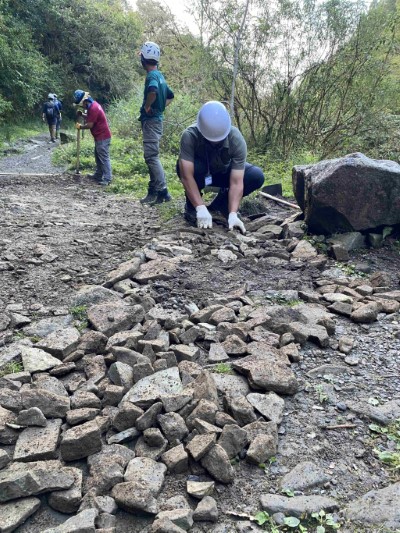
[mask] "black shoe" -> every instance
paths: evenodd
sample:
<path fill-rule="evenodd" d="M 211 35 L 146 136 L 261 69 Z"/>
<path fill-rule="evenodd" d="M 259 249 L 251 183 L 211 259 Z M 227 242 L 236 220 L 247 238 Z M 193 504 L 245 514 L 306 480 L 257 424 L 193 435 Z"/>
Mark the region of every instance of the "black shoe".
<path fill-rule="evenodd" d="M 196 210 L 189 201 L 190 200 L 186 200 L 184 212 L 184 218 L 190 225 L 198 227 L 197 226 L 197 217 Z"/>
<path fill-rule="evenodd" d="M 139 201 L 141 202 L 139 203 L 146 204 L 152 204 L 156 201 L 157 197 L 157 194 L 155 190 L 152 186 L 149 186 L 148 189 L 147 195 Z"/>
<path fill-rule="evenodd" d="M 165 188 L 160 191 L 157 192 L 156 198 L 154 202 L 152 203 L 157 204 L 161 204 L 165 202 L 168 202 L 172 200 L 172 198 L 169 193 L 167 188 Z"/>
<path fill-rule="evenodd" d="M 209 212 L 214 212 L 218 211 L 227 219 L 229 215 L 228 200 L 228 190 L 224 189 L 221 189 L 213 200 L 208 207 Z"/>

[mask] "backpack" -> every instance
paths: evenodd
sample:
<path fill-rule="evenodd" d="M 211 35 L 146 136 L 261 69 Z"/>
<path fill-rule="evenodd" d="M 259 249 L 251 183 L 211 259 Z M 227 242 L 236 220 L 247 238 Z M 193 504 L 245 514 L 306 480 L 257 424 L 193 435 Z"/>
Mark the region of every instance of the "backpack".
<path fill-rule="evenodd" d="M 53 119 L 55 115 L 55 104 L 52 102 L 47 102 L 45 114 L 47 119 Z"/>

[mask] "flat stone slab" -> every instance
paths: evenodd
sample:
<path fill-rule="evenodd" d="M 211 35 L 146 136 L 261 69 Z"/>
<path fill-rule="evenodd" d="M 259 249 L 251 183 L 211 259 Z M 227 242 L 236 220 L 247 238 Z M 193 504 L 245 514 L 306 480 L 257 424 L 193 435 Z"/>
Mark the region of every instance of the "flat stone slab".
<path fill-rule="evenodd" d="M 170 367 L 172 368 L 165 369 L 143 378 L 136 383 L 125 396 L 121 402 L 129 401 L 142 407 L 146 407 L 150 405 L 156 400 L 164 396 L 172 396 L 181 393 L 183 389 L 178 367 Z"/>
<path fill-rule="evenodd" d="M 281 479 L 280 484 L 281 488 L 287 489 L 303 491 L 309 488 L 324 484 L 330 480 L 330 476 L 324 473 L 324 471 L 312 462 L 305 461 L 300 463 Z"/>
<path fill-rule="evenodd" d="M 368 524 L 384 527 L 391 531 L 394 531 L 400 528 L 400 481 L 383 489 L 370 491 L 360 498 L 350 503 L 344 511 L 346 518 L 354 522 L 360 521 L 364 527 Z"/>
<path fill-rule="evenodd" d="M 233 397 L 238 396 L 246 396 L 250 392 L 250 388 L 248 384 L 247 379 L 240 375 L 228 374 L 211 373 L 213 379 L 216 385 L 218 391 L 227 396 Z"/>
<path fill-rule="evenodd" d="M 96 530 L 95 525 L 95 521 L 99 513 L 98 509 L 95 509 L 87 509 L 82 511 L 62 524 L 53 528 L 47 529 L 42 533 L 95 533 Z"/>
<path fill-rule="evenodd" d="M 141 322 L 144 317 L 144 309 L 139 305 L 130 306 L 120 301 L 119 302 L 105 303 L 100 304 L 90 307 L 87 313 L 88 319 L 95 329 L 100 332 L 109 337 L 118 332 L 131 329 L 135 324 Z"/>
<path fill-rule="evenodd" d="M 57 358 L 62 360 L 75 350 L 78 346 L 80 337 L 79 331 L 73 327 L 70 327 L 51 333 L 34 346 L 37 348 L 44 350 Z"/>
<path fill-rule="evenodd" d="M 98 452 L 102 449 L 102 445 L 100 429 L 95 421 L 90 421 L 67 430 L 63 436 L 60 449 L 63 460 L 68 461 L 72 461 L 84 458 Z"/>
<path fill-rule="evenodd" d="M 121 296 L 117 293 L 104 287 L 100 286 L 92 285 L 94 286 L 89 285 L 81 288 L 76 294 L 73 298 L 71 305 L 76 307 L 81 306 L 88 306 L 95 305 L 108 302 L 108 303 L 121 301 Z"/>
<path fill-rule="evenodd" d="M 46 427 L 30 427 L 22 431 L 20 434 L 15 447 L 13 459 L 16 461 L 24 461 L 24 462 L 41 460 L 56 459 L 57 457 L 57 447 L 59 439 L 62 421 L 61 419 L 48 420 Z"/>
<path fill-rule="evenodd" d="M 287 365 L 283 363 L 277 358 L 261 357 L 256 355 L 252 355 L 233 362 L 233 368 L 246 376 L 252 388 L 277 392 L 285 394 L 295 394 L 298 389 L 298 382 L 292 370 Z"/>
<path fill-rule="evenodd" d="M 173 278 L 176 270 L 180 263 L 191 259 L 191 255 L 184 255 L 179 257 L 175 257 L 170 259 L 156 259 L 148 262 L 141 265 L 139 271 L 134 275 L 133 279 L 142 284 L 146 284 L 150 281 L 159 280 L 168 280 Z"/>
<path fill-rule="evenodd" d="M 66 316 L 61 316 L 46 318 L 40 320 L 32 323 L 28 326 L 24 327 L 23 330 L 26 335 L 31 336 L 45 337 L 54 331 L 58 331 L 63 329 L 72 325 L 74 319 L 72 315 L 64 315 Z"/>
<path fill-rule="evenodd" d="M 111 287 L 118 282 L 124 280 L 133 276 L 137 273 L 140 267 L 141 263 L 140 258 L 136 257 L 135 258 L 120 264 L 116 269 L 110 272 L 107 276 L 106 282 L 104 284 L 105 287 Z"/>
<path fill-rule="evenodd" d="M 253 393 L 248 394 L 246 398 L 253 407 L 261 414 L 270 421 L 272 421 L 278 424 L 282 421 L 285 404 L 284 400 L 280 396 L 273 392 L 267 394 Z"/>
<path fill-rule="evenodd" d="M 39 499 L 34 497 L 30 497 L 7 503 L 0 504 L 0 515 L 1 519 L 0 528 L 0 533 L 10 533 L 23 523 L 39 508 L 41 503 Z"/>
<path fill-rule="evenodd" d="M 63 467 L 59 461 L 37 461 L 39 462 L 25 463 L 15 462 L 0 472 L 0 502 L 4 502 L 16 499 L 35 495 L 56 490 L 60 490 L 69 489 L 75 480 L 69 468 Z"/>
<path fill-rule="evenodd" d="M 21 354 L 24 370 L 31 373 L 38 372 L 42 372 L 53 368 L 61 364 L 60 360 L 54 357 L 45 351 L 40 349 L 27 346 L 23 346 L 21 349 Z"/>
<path fill-rule="evenodd" d="M 134 481 L 145 484 L 154 496 L 158 495 L 162 488 L 167 470 L 166 465 L 160 462 L 158 462 L 146 457 L 136 457 L 129 462 L 124 475 L 124 481 Z"/>
<path fill-rule="evenodd" d="M 282 513 L 288 516 L 293 516 L 300 517 L 304 514 L 310 514 L 314 512 L 318 512 L 323 509 L 327 512 L 331 512 L 338 509 L 338 504 L 334 499 L 323 496 L 296 496 L 291 498 L 274 494 L 263 494 L 260 499 L 262 509 L 271 514 L 278 513 Z"/>

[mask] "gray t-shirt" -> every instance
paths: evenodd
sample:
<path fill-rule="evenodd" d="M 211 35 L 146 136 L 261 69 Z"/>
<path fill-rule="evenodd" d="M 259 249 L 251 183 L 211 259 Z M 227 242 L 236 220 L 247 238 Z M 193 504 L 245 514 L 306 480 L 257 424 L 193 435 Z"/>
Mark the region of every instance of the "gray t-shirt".
<path fill-rule="evenodd" d="M 181 137 L 179 158 L 194 163 L 195 159 L 199 159 L 204 161 L 208 168 L 209 174 L 221 173 L 226 172 L 229 168 L 235 170 L 244 170 L 247 153 L 247 146 L 243 136 L 237 128 L 232 126 L 227 138 L 218 145 L 213 145 L 205 140 L 205 139 L 200 133 L 195 123 L 186 129 Z"/>

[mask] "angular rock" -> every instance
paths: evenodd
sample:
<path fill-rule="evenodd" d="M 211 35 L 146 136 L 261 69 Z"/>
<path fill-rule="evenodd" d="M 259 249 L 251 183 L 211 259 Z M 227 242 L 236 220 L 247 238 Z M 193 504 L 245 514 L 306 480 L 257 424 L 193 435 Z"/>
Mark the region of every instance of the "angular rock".
<path fill-rule="evenodd" d="M 133 370 L 130 366 L 120 362 L 114 362 L 110 367 L 108 375 L 109 379 L 116 385 L 121 386 L 126 390 L 130 389 L 133 385 Z"/>
<path fill-rule="evenodd" d="M 86 481 L 86 490 L 94 489 L 97 494 L 103 494 L 109 491 L 115 484 L 120 483 L 124 480 L 124 475 L 125 469 L 130 460 L 135 457 L 134 452 L 126 447 L 115 444 L 104 446 L 102 451 L 93 455 L 88 457 L 87 461 L 90 469 L 90 475 Z"/>
<path fill-rule="evenodd" d="M 243 374 L 248 378 L 251 387 L 268 391 L 280 392 L 284 394 L 295 394 L 298 389 L 298 383 L 294 374 L 290 368 L 280 361 L 272 358 L 270 360 L 268 357 L 262 358 L 252 355 L 232 363 L 234 369 Z"/>
<path fill-rule="evenodd" d="M 25 498 L 9 503 L 0 504 L 0 515 L 1 519 L 0 528 L 0 533 L 10 533 L 15 530 L 29 518 L 39 508 L 41 503 L 39 499 L 34 497 Z"/>
<path fill-rule="evenodd" d="M 212 373 L 212 377 L 217 387 L 217 391 L 224 395 L 231 397 L 240 396 L 246 396 L 250 391 L 247 379 L 241 375 L 235 374 L 226 374 Z"/>
<path fill-rule="evenodd" d="M 173 367 L 154 373 L 153 375 L 143 378 L 135 384 L 129 392 L 125 396 L 121 402 L 129 401 L 141 407 L 147 407 L 153 403 L 154 401 L 163 396 L 170 396 L 181 393 L 183 389 L 182 383 L 180 377 L 178 367 Z"/>
<path fill-rule="evenodd" d="M 78 330 L 73 327 L 69 327 L 50 334 L 36 344 L 36 348 L 42 349 L 49 353 L 55 357 L 62 360 L 75 350 L 76 350 L 79 344 L 80 334 Z"/>
<path fill-rule="evenodd" d="M 135 275 L 138 271 L 140 267 L 141 263 L 141 258 L 135 257 L 130 260 L 120 264 L 116 269 L 110 272 L 107 276 L 106 282 L 104 283 L 104 287 L 111 287 L 120 281 L 130 278 Z"/>
<path fill-rule="evenodd" d="M 162 402 L 156 402 L 141 416 L 137 419 L 136 423 L 136 427 L 139 431 L 143 431 L 151 427 L 156 423 L 158 415 L 162 412 Z"/>
<path fill-rule="evenodd" d="M 124 402 L 120 407 L 112 419 L 112 425 L 119 431 L 123 431 L 129 428 L 134 427 L 137 419 L 144 414 L 143 410 L 135 405 L 134 405 L 129 402 Z"/>
<path fill-rule="evenodd" d="M 54 509 L 62 513 L 71 514 L 77 512 L 80 506 L 82 498 L 82 483 L 83 475 L 80 469 L 76 468 L 69 468 L 70 473 L 74 476 L 74 483 L 70 489 L 53 492 L 48 496 L 48 504 Z"/>
<path fill-rule="evenodd" d="M 73 426 L 87 422 L 97 417 L 100 413 L 100 409 L 90 408 L 82 408 L 70 410 L 67 414 L 66 419 L 67 423 Z"/>
<path fill-rule="evenodd" d="M 98 515 L 98 509 L 88 509 L 79 513 L 75 516 L 69 519 L 65 522 L 57 527 L 47 529 L 42 533 L 95 533 L 96 530 L 95 525 L 95 521 Z"/>
<path fill-rule="evenodd" d="M 213 343 L 210 347 L 208 357 L 208 362 L 211 363 L 217 363 L 224 362 L 229 360 L 229 357 L 221 344 L 217 343 Z"/>
<path fill-rule="evenodd" d="M 61 364 L 60 360 L 54 357 L 45 351 L 35 348 L 29 346 L 25 346 L 21 348 L 21 354 L 24 370 L 31 373 L 45 371 L 53 368 Z"/>
<path fill-rule="evenodd" d="M 284 400 L 274 392 L 271 392 L 267 394 L 252 393 L 247 395 L 247 399 L 250 404 L 260 413 L 268 420 L 272 421 L 278 424 L 282 421 L 285 404 Z"/>
<path fill-rule="evenodd" d="M 19 434 L 17 431 L 7 426 L 7 424 L 11 424 L 15 423 L 16 419 L 16 415 L 11 411 L 0 406 L 0 444 L 9 445 L 13 444 L 17 441 Z"/>
<path fill-rule="evenodd" d="M 321 325 L 310 325 L 304 324 L 300 322 L 294 322 L 288 325 L 288 331 L 294 335 L 295 341 L 302 345 L 309 341 L 313 342 L 317 344 L 322 347 L 327 347 L 329 344 L 329 336 L 327 331 L 325 327 Z"/>
<path fill-rule="evenodd" d="M 360 153 L 354 153 L 338 159 L 322 161 L 314 165 L 302 166 L 294 166 L 292 175 L 293 189 L 297 200 L 304 213 L 305 222 L 310 230 L 314 233 L 331 234 L 335 232 L 358 231 L 375 228 L 379 226 L 389 226 L 400 222 L 398 206 L 392 199 L 400 196 L 400 165 L 391 161 L 380 161 L 371 159 Z M 369 200 L 369 209 L 364 209 L 366 194 Z"/>
<path fill-rule="evenodd" d="M 218 511 L 217 504 L 214 498 L 209 496 L 205 496 L 199 503 L 196 508 L 193 514 L 193 520 L 196 522 L 203 521 L 214 522 L 218 522 Z"/>
<path fill-rule="evenodd" d="M 246 460 L 251 463 L 257 464 L 261 464 L 265 463 L 268 459 L 276 455 L 277 451 L 277 439 L 275 435 L 271 434 L 260 434 L 255 437 L 251 442 L 249 447 L 247 451 Z"/>
<path fill-rule="evenodd" d="M 101 435 L 99 427 L 95 421 L 90 421 L 67 430 L 63 435 L 60 448 L 61 456 L 64 461 L 72 461 L 84 458 L 100 451 L 102 447 Z"/>
<path fill-rule="evenodd" d="M 157 520 L 167 519 L 180 528 L 185 531 L 189 531 L 193 524 L 193 511 L 189 508 L 182 509 L 178 509 L 162 511 L 157 515 Z"/>
<path fill-rule="evenodd" d="M 194 346 L 180 345 L 171 345 L 170 348 L 174 353 L 178 362 L 185 361 L 194 361 L 198 359 L 200 354 L 200 349 Z"/>
<path fill-rule="evenodd" d="M 152 525 L 149 533 L 183 533 L 186 531 L 174 523 L 167 517 L 162 517 L 154 521 Z"/>
<path fill-rule="evenodd" d="M 22 405 L 25 409 L 29 409 L 33 407 L 38 407 L 46 418 L 64 418 L 70 407 L 70 402 L 69 397 L 65 397 L 42 389 L 26 389 L 21 392 Z"/>
<path fill-rule="evenodd" d="M 247 401 L 246 397 L 242 396 L 243 397 L 238 396 L 233 398 L 227 397 L 226 402 L 231 413 L 233 417 L 237 422 L 241 426 L 248 424 L 257 420 L 257 417 L 251 404 Z"/>
<path fill-rule="evenodd" d="M 197 499 L 201 499 L 212 494 L 214 491 L 215 485 L 214 481 L 209 482 L 187 481 L 186 487 L 188 494 L 192 496 Z"/>
<path fill-rule="evenodd" d="M 222 483 L 229 483 L 233 482 L 234 478 L 234 471 L 227 454 L 225 450 L 217 444 L 201 459 L 201 464 L 210 474 L 214 478 Z"/>
<path fill-rule="evenodd" d="M 232 459 L 237 456 L 242 449 L 245 448 L 248 443 L 248 438 L 246 430 L 243 429 L 236 425 L 231 424 L 224 427 L 220 436 L 218 440 L 218 444 L 225 450 L 229 458 Z"/>
<path fill-rule="evenodd" d="M 188 455 L 184 448 L 182 444 L 180 444 L 162 454 L 161 459 L 163 463 L 167 466 L 169 472 L 178 474 L 186 472 L 188 469 Z"/>
<path fill-rule="evenodd" d="M 296 246 L 294 250 L 291 252 L 291 256 L 293 259 L 304 260 L 309 260 L 309 259 L 317 256 L 318 254 L 317 250 L 312 246 L 312 244 L 305 240 L 301 240 Z"/>
<path fill-rule="evenodd" d="M 129 306 L 122 302 L 106 303 L 93 306 L 88 310 L 88 319 L 95 329 L 100 332 L 109 337 L 118 332 L 130 329 L 137 323 L 141 322 L 144 317 L 144 309 L 139 305 Z"/>
<path fill-rule="evenodd" d="M 350 317 L 354 322 L 359 323 L 371 323 L 377 320 L 378 315 L 379 311 L 379 305 L 375 302 L 370 302 L 370 303 L 363 305 L 359 307 L 351 313 Z"/>
<path fill-rule="evenodd" d="M 70 488 L 74 482 L 74 478 L 69 468 L 64 468 L 59 461 L 40 461 L 29 463 L 13 463 L 0 472 L 0 502 L 5 502 L 7 501 L 39 494 L 56 490 L 62 490 Z"/>
<path fill-rule="evenodd" d="M 188 435 L 189 431 L 183 418 L 177 413 L 172 412 L 162 415 L 163 414 L 158 415 L 157 419 L 163 433 L 170 443 L 171 444 L 175 444 L 181 441 Z"/>
<path fill-rule="evenodd" d="M 31 408 L 26 410 L 21 410 L 15 422 L 18 425 L 29 427 L 30 426 L 34 426 L 45 427 L 47 423 L 46 419 L 40 409 L 36 407 Z"/>
<path fill-rule="evenodd" d="M 235 356 L 236 357 L 248 353 L 247 349 L 247 345 L 238 335 L 232 334 L 234 335 L 229 335 L 221 345 L 226 353 L 231 356 Z"/>
<path fill-rule="evenodd" d="M 194 427 L 196 418 L 209 423 L 214 424 L 215 422 L 215 416 L 218 409 L 217 405 L 213 402 L 206 400 L 200 400 L 195 408 L 191 413 L 186 419 L 186 424 L 190 431 Z"/>
<path fill-rule="evenodd" d="M 19 435 L 15 448 L 13 457 L 14 461 L 21 461 L 25 462 L 42 460 L 55 459 L 58 454 L 57 450 L 61 427 L 61 419 L 48 420 L 46 427 L 31 427 L 24 430 Z"/>

